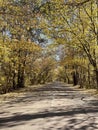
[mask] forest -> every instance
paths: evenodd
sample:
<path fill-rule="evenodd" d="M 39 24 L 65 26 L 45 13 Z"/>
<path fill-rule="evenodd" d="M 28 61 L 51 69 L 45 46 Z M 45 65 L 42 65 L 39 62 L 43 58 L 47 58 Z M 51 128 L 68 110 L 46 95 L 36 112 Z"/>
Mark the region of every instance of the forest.
<path fill-rule="evenodd" d="M 98 0 L 35 0 L 0 0 L 0 95 L 29 85 L 40 84 L 44 84 L 48 82 L 56 81 L 60 81 L 65 82 L 69 84 L 78 85 L 82 88 L 86 88 L 90 89 L 91 88 L 98 89 Z"/>

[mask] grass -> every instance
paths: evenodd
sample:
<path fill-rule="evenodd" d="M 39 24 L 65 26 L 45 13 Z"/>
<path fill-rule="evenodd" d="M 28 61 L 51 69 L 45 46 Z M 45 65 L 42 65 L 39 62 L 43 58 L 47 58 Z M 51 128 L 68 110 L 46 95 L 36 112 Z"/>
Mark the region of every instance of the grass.
<path fill-rule="evenodd" d="M 40 88 L 44 86 L 45 85 L 31 85 L 33 86 L 28 86 L 23 88 L 17 89 L 19 90 L 13 90 L 15 91 L 4 94 L 1 94 L 0 97 L 0 102 L 6 101 L 10 99 L 14 99 L 18 97 L 22 96 L 27 93 L 29 92 L 33 92 L 35 90 Z"/>

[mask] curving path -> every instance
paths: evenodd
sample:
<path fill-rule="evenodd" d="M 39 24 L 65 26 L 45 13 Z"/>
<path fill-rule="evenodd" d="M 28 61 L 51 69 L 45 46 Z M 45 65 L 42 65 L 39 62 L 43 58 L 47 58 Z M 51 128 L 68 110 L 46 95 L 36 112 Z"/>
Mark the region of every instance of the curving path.
<path fill-rule="evenodd" d="M 36 89 L 32 92 L 28 92 L 21 96 L 17 98 L 9 100 L 0 104 L 0 130 L 98 130 L 98 103 L 97 99 L 92 96 L 70 86 L 69 85 L 58 82 L 53 82 L 55 83 L 52 83 L 42 87 L 43 88 Z"/>

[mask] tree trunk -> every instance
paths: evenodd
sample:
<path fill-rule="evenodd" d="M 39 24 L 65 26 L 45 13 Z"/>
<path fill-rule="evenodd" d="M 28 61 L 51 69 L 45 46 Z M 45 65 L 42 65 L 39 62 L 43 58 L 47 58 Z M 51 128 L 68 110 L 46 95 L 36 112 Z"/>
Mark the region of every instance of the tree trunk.
<path fill-rule="evenodd" d="M 15 91 L 16 87 L 16 83 L 15 78 L 16 78 L 16 74 L 17 73 L 13 72 L 13 88 Z"/>
<path fill-rule="evenodd" d="M 74 86 L 78 84 L 78 75 L 77 71 L 75 72 L 73 72 L 73 82 Z"/>
<path fill-rule="evenodd" d="M 90 64 L 88 64 L 88 82 L 91 87 L 91 80 L 90 69 Z"/>
<path fill-rule="evenodd" d="M 20 65 L 18 71 L 18 76 L 17 87 L 19 88 L 24 87 L 24 69 L 21 69 Z"/>
<path fill-rule="evenodd" d="M 98 91 L 98 70 L 95 70 L 96 75 L 96 79 L 97 89 Z"/>

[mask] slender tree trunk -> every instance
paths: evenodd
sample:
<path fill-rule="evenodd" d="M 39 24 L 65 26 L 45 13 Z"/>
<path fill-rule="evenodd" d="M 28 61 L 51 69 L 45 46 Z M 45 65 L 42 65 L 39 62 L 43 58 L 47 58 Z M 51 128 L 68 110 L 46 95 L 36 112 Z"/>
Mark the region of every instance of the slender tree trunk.
<path fill-rule="evenodd" d="M 16 84 L 15 77 L 16 79 L 16 74 L 17 73 L 13 72 L 13 89 L 16 89 Z"/>
<path fill-rule="evenodd" d="M 20 64 L 18 68 L 18 72 L 17 83 L 17 87 L 18 89 L 21 85 L 21 74 L 20 70 L 21 72 L 20 68 Z"/>
<path fill-rule="evenodd" d="M 90 64 L 88 64 L 88 81 L 89 85 L 91 85 L 91 81 L 90 78 L 91 80 L 90 71 Z"/>

